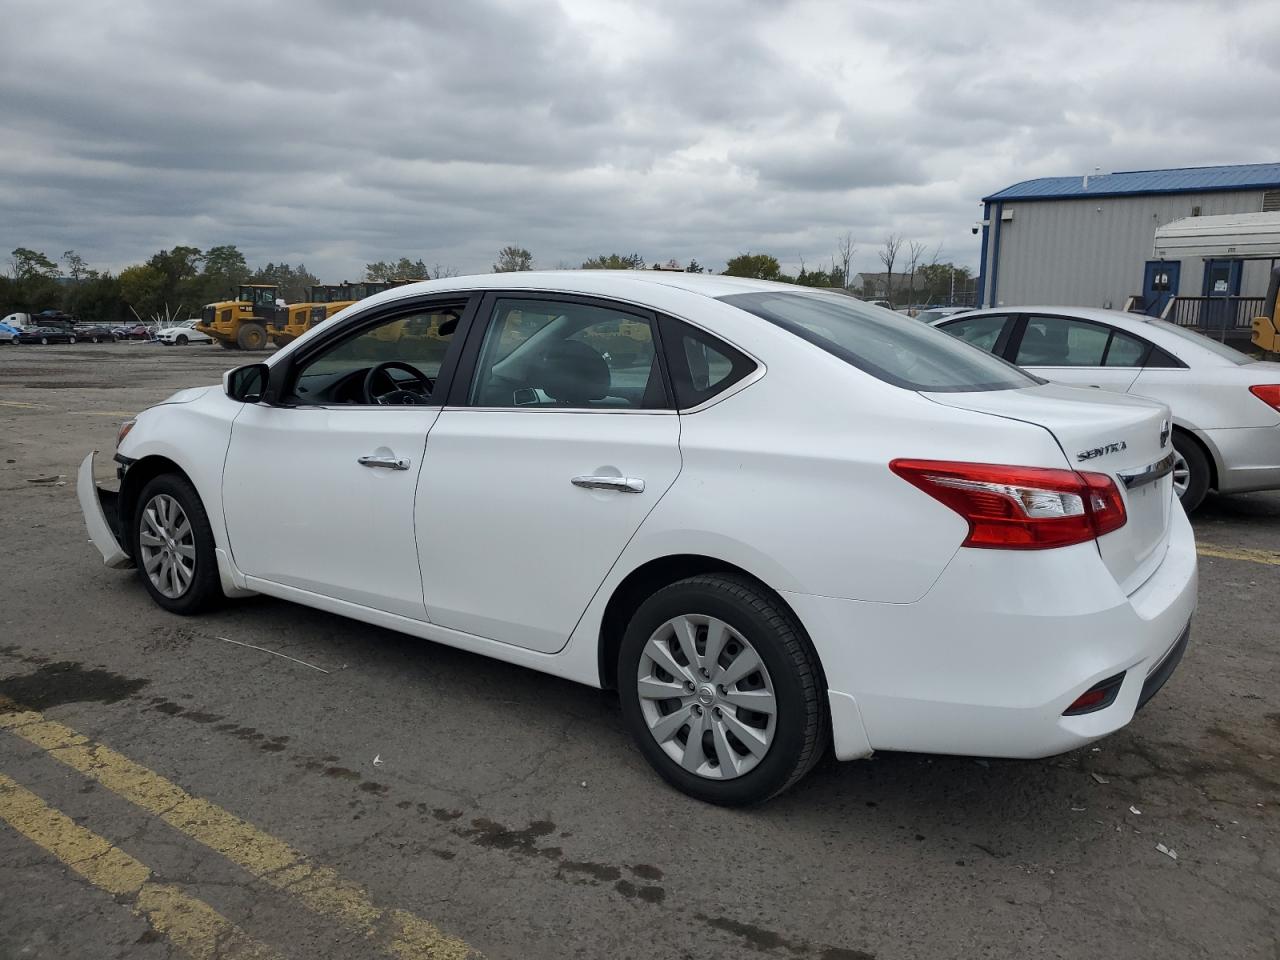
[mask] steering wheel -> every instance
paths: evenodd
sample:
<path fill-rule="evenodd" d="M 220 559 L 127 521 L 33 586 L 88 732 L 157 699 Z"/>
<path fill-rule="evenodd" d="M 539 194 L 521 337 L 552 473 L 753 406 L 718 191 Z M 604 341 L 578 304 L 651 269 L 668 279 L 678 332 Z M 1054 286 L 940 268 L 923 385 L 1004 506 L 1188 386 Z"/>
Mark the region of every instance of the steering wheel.
<path fill-rule="evenodd" d="M 363 399 L 366 404 L 387 405 L 425 405 L 428 401 L 434 384 L 432 378 L 406 362 L 394 360 L 379 363 L 369 369 L 363 381 Z M 398 369 L 411 375 L 411 381 L 397 381 L 388 374 L 389 369 Z M 379 391 L 379 377 L 391 388 Z M 418 389 L 408 389 L 406 384 L 414 384 Z"/>

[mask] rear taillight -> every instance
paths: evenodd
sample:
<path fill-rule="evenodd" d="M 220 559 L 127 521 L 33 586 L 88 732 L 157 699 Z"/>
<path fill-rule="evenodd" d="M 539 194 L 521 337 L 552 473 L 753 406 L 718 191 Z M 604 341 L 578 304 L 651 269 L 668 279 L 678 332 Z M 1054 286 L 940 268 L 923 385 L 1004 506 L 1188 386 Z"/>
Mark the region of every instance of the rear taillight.
<path fill-rule="evenodd" d="M 1280 412 L 1280 385 L 1254 385 L 1249 388 L 1252 394 L 1274 409 Z"/>
<path fill-rule="evenodd" d="M 890 462 L 890 470 L 967 519 L 971 530 L 961 546 L 1004 549 L 1043 549 L 1086 542 L 1122 527 L 1127 520 L 1123 499 L 1111 476 L 1057 469 L 960 462 L 900 459 Z"/>

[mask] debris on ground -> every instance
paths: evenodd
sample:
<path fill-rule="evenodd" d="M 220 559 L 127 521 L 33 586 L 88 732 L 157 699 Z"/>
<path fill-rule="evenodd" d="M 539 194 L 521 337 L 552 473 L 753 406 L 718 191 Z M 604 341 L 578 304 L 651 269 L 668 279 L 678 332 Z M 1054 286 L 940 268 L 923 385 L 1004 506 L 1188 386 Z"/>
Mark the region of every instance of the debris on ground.
<path fill-rule="evenodd" d="M 1162 843 L 1157 843 L 1156 847 L 1157 851 L 1176 861 L 1178 858 L 1176 851 L 1169 848 Z"/>
<path fill-rule="evenodd" d="M 1129 808 L 1130 813 L 1137 815 L 1141 815 L 1141 811 L 1135 806 L 1131 805 Z"/>
<path fill-rule="evenodd" d="M 1091 776 L 1094 781 L 1100 784 L 1109 784 L 1110 780 L 1097 773 L 1091 773 Z"/>
<path fill-rule="evenodd" d="M 310 668 L 328 675 L 330 671 L 315 665 L 270 649 L 252 644 L 223 637 L 217 637 L 214 639 L 263 652 Z"/>
<path fill-rule="evenodd" d="M 379 753 L 374 757 L 372 762 L 374 766 L 379 766 L 383 765 L 385 761 L 383 761 Z"/>
<path fill-rule="evenodd" d="M 37 484 L 56 484 L 60 481 L 65 481 L 65 475 L 46 475 L 42 476 L 25 478 L 25 482 Z"/>

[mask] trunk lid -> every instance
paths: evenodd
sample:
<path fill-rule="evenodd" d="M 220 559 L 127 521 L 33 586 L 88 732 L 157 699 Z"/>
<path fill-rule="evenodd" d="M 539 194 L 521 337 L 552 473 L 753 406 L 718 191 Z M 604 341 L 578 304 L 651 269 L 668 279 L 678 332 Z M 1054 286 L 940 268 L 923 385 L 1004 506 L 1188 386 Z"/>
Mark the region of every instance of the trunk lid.
<path fill-rule="evenodd" d="M 1148 472 L 1172 454 L 1170 410 L 1159 403 L 1115 393 L 1048 384 L 1012 390 L 923 394 L 929 399 L 940 404 L 1042 426 L 1054 436 L 1072 470 L 1107 474 L 1118 484 L 1125 502 L 1127 518 L 1125 525 L 1096 541 L 1103 561 L 1127 595 L 1137 589 L 1161 563 L 1167 547 L 1172 511 L 1181 508 L 1175 501 L 1171 472 L 1152 480 Z M 1064 466 L 1060 464 L 1024 464 L 1028 466 Z"/>

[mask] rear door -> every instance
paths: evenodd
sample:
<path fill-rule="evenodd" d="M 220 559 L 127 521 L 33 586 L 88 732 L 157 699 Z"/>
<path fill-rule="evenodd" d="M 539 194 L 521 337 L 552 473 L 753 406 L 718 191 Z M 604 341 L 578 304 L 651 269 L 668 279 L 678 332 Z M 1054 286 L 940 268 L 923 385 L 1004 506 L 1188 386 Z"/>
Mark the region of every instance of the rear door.
<path fill-rule="evenodd" d="M 1109 325 L 1074 317 L 1031 314 L 1022 317 L 1009 347 L 1012 362 L 1050 380 L 1071 385 L 1127 392 L 1140 371 L 1149 344 Z"/>
<path fill-rule="evenodd" d="M 607 301 L 532 294 L 490 294 L 482 304 L 447 405 L 431 430 L 417 495 L 416 526 L 427 613 L 433 624 L 546 653 L 562 649 L 589 601 L 632 536 L 680 471 L 679 418 L 671 405 L 653 315 Z"/>

